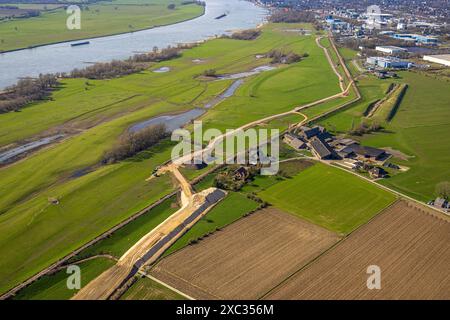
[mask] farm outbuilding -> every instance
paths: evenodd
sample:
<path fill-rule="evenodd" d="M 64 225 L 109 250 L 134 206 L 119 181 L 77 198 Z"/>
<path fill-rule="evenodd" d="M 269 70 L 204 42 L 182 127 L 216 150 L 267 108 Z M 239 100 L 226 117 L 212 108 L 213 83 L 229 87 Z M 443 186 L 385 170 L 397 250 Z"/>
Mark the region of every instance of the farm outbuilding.
<path fill-rule="evenodd" d="M 337 159 L 341 158 L 339 156 L 329 144 L 323 140 L 317 137 L 314 137 L 310 142 L 311 147 L 314 153 L 321 159 L 326 160 Z"/>

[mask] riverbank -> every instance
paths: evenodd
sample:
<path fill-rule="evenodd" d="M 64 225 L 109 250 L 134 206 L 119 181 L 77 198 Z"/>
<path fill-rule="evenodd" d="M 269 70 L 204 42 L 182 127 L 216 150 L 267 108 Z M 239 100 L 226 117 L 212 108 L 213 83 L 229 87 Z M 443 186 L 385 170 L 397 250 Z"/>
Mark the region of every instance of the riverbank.
<path fill-rule="evenodd" d="M 267 11 L 260 8 L 247 1 L 233 0 L 208 0 L 202 16 L 174 24 L 128 33 L 97 38 L 90 38 L 90 45 L 72 47 L 66 43 L 48 45 L 37 47 L 32 50 L 22 50 L 0 54 L 0 69 L 2 73 L 0 77 L 0 89 L 15 84 L 20 78 L 35 77 L 41 74 L 69 72 L 76 68 L 84 68 L 87 61 L 92 63 L 126 59 L 134 54 L 151 51 L 154 47 L 163 48 L 170 46 L 176 46 L 180 43 L 195 43 L 225 34 L 229 34 L 230 30 L 255 28 L 265 18 Z M 217 20 L 213 18 L 226 11 L 230 13 L 223 19 Z"/>
<path fill-rule="evenodd" d="M 181 11 L 174 14 L 168 9 L 163 10 L 160 5 L 155 9 L 146 5 L 117 5 L 113 3 L 111 4 L 104 4 L 96 6 L 92 6 L 92 12 L 97 6 L 100 13 L 98 17 L 92 18 L 93 17 L 82 18 L 89 14 L 83 11 L 81 16 L 82 28 L 79 30 L 67 30 L 64 24 L 58 23 L 57 25 L 54 17 L 47 18 L 45 14 L 39 17 L 23 20 L 0 23 L 0 36 L 3 41 L 1 46 L 7 46 L 8 40 L 14 44 L 23 43 L 20 47 L 3 50 L 0 47 L 0 54 L 38 48 L 46 46 L 83 40 L 95 39 L 132 33 L 181 23 L 196 19 L 205 14 L 205 7 L 197 4 L 185 5 L 179 5 Z M 110 32 L 115 29 L 125 29 L 118 24 L 123 24 L 125 19 L 129 14 L 130 24 L 126 27 L 129 29 L 132 24 L 136 23 L 141 25 L 147 23 L 158 22 L 157 23 L 136 28 L 130 31 L 124 31 Z M 106 19 L 117 20 L 117 26 L 112 26 L 108 23 L 107 27 L 102 27 Z M 6 25 L 13 22 L 18 22 L 13 26 L 17 29 L 13 35 L 10 29 L 6 29 Z M 57 37 L 66 37 L 66 39 L 54 41 L 49 41 L 50 37 L 55 37 L 54 33 L 59 33 Z M 64 21 L 66 14 L 64 10 L 58 16 L 58 22 Z M 40 41 L 36 39 L 42 39 L 42 43 L 32 43 L 27 46 L 28 38 L 32 41 Z M 124 17 L 116 18 L 118 10 Z M 26 33 L 27 38 L 21 39 L 21 33 Z M 142 7 L 141 12 L 136 12 L 138 7 Z M 32 35 L 39 30 L 39 36 Z M 141 16 L 148 10 L 147 16 Z M 80 36 L 70 36 L 73 34 L 80 34 Z M 105 29 L 105 33 L 99 30 Z M 62 24 L 64 29 L 60 30 Z M 115 8 L 111 9 L 113 4 Z M 54 29 L 52 33 L 47 34 Z"/>

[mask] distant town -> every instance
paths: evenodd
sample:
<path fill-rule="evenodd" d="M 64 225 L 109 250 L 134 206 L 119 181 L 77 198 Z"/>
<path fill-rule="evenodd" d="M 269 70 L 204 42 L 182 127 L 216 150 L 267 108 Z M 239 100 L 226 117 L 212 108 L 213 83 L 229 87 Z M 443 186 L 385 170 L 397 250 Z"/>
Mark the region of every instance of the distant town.
<path fill-rule="evenodd" d="M 310 13 L 311 17 L 322 23 L 323 28 L 331 31 L 339 44 L 358 51 L 361 58 L 362 66 L 373 72 L 378 76 L 382 78 L 394 75 L 385 71 L 391 70 L 415 68 L 432 69 L 450 66 L 449 7 L 444 5 L 440 2 L 427 3 L 416 1 L 409 1 L 399 0 L 386 2 L 382 1 L 365 2 L 353 1 L 321 1 L 301 0 L 297 1 L 279 0 L 259 0 L 259 4 L 270 8 L 281 7 L 285 10 L 300 10 Z"/>

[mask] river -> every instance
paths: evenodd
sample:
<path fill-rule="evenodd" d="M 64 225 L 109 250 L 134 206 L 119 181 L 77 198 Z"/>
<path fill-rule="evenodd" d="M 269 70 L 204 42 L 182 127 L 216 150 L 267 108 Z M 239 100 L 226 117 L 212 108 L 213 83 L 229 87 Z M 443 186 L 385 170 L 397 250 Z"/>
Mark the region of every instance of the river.
<path fill-rule="evenodd" d="M 206 9 L 204 15 L 195 19 L 171 25 L 119 35 L 90 39 L 90 45 L 71 47 L 70 43 L 80 42 L 76 41 L 56 44 L 10 52 L 0 54 L 0 89 L 13 84 L 21 77 L 36 76 L 41 73 L 69 72 L 75 68 L 81 68 L 95 62 L 104 62 L 116 59 L 124 59 L 134 54 L 149 51 L 155 46 L 162 48 L 180 43 L 190 43 L 204 40 L 217 35 L 227 34 L 234 30 L 252 28 L 263 22 L 267 14 L 266 10 L 247 1 L 241 0 L 206 0 Z M 225 13 L 228 15 L 220 20 L 214 18 Z"/>

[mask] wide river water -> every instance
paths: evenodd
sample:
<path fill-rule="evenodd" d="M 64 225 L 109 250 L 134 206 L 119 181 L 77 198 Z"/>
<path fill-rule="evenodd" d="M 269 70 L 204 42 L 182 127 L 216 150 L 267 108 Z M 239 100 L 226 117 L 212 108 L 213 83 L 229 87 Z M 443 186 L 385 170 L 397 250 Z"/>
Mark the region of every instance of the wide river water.
<path fill-rule="evenodd" d="M 51 45 L 0 54 L 0 89 L 15 83 L 20 77 L 35 76 L 41 73 L 69 72 L 75 68 L 80 68 L 94 62 L 104 62 L 116 59 L 124 59 L 134 54 L 149 51 L 155 46 L 162 48 L 180 43 L 189 43 L 204 40 L 217 35 L 226 34 L 234 30 L 252 28 L 263 22 L 267 14 L 266 10 L 247 1 L 241 0 L 206 0 L 207 5 L 204 15 L 195 19 L 171 25 L 119 35 L 90 39 L 90 44 L 75 47 L 71 47 L 70 42 Z M 227 16 L 221 19 L 214 19 L 226 12 Z"/>

